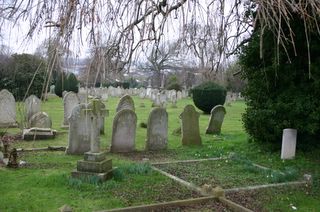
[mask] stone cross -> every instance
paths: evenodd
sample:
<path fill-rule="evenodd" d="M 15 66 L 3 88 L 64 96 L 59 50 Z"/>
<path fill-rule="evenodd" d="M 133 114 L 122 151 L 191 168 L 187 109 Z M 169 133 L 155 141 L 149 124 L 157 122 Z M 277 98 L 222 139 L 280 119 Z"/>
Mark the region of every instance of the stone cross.
<path fill-rule="evenodd" d="M 100 151 L 100 141 L 99 136 L 95 136 L 98 135 L 100 133 L 100 129 L 98 121 L 98 117 L 107 115 L 106 114 L 106 109 L 104 109 L 102 104 L 100 100 L 94 99 L 92 102 L 92 108 L 88 109 L 85 109 L 86 114 L 89 116 L 91 122 L 90 139 L 90 152 L 93 153 L 99 153 Z M 95 133 L 93 132 L 98 131 Z"/>

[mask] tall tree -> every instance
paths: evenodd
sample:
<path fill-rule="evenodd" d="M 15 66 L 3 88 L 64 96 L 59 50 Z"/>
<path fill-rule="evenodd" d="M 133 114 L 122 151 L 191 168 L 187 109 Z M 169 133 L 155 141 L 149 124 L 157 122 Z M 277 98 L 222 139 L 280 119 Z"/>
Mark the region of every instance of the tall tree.
<path fill-rule="evenodd" d="M 320 52 L 320 37 L 318 33 L 318 28 L 317 24 L 307 25 L 305 19 L 298 10 L 293 10 L 290 4 L 283 9 L 289 12 L 290 20 L 286 20 L 285 16 L 279 23 L 282 33 L 292 35 L 292 40 L 287 40 L 281 45 L 278 43 L 283 39 L 276 35 L 273 28 L 265 27 L 264 22 L 273 20 L 257 19 L 253 34 L 248 45 L 245 46 L 240 56 L 240 60 L 243 67 L 242 72 L 243 76 L 248 82 L 246 87 L 244 93 L 248 106 L 243 117 L 245 127 L 250 136 L 257 141 L 278 143 L 281 138 L 283 128 L 298 128 L 300 144 L 315 142 L 319 144 L 320 126 L 319 128 L 320 116 L 319 102 L 320 88 L 320 62 L 319 58 Z M 305 5 L 304 12 L 312 16 L 313 8 L 308 4 L 308 0 L 300 1 L 301 4 Z M 268 8 L 268 12 L 272 14 L 274 8 Z M 314 23 L 320 21 L 318 16 Z M 256 16 L 260 15 L 254 12 L 252 12 Z"/>

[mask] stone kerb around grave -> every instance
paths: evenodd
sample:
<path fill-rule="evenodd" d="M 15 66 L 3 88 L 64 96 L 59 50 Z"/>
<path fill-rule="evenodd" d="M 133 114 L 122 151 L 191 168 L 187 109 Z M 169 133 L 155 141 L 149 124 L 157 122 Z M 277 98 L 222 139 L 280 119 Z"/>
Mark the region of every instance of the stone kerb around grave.
<path fill-rule="evenodd" d="M 220 134 L 221 132 L 221 128 L 226 112 L 225 108 L 221 105 L 216 105 L 216 106 L 212 108 L 210 117 L 208 126 L 206 130 L 206 134 Z"/>
<path fill-rule="evenodd" d="M 120 112 L 118 111 L 125 109 L 129 109 L 133 111 L 135 111 L 134 101 L 133 101 L 132 97 L 128 95 L 124 95 L 119 101 L 118 106 L 117 104 L 116 112 Z"/>
<path fill-rule="evenodd" d="M 8 90 L 4 89 L 0 91 L 0 128 L 5 127 L 3 128 L 10 127 L 16 127 L 18 126 L 16 120 L 16 110 L 15 99 L 14 97 Z"/>
<path fill-rule="evenodd" d="M 182 141 L 182 145 L 200 145 L 202 144 L 200 135 L 199 126 L 199 119 L 200 115 L 195 109 L 193 105 L 186 105 L 183 111 L 179 116 L 181 120 L 182 124 L 181 125 Z"/>
<path fill-rule="evenodd" d="M 167 148 L 168 140 L 168 114 L 165 108 L 154 108 L 151 112 L 148 119 L 147 130 L 146 150 L 162 150 Z"/>
<path fill-rule="evenodd" d="M 87 108 L 85 104 L 79 104 L 74 107 L 69 118 L 69 124 L 70 122 L 69 129 L 68 142 L 68 146 L 66 152 L 68 154 L 84 154 L 84 153 L 89 151 L 90 149 L 90 133 L 91 125 L 89 121 L 87 116 L 86 111 Z"/>
<path fill-rule="evenodd" d="M 76 93 L 75 93 L 71 91 L 67 93 L 66 93 L 63 98 L 64 110 L 64 118 L 62 126 L 62 128 L 68 128 L 69 126 L 69 121 L 68 119 L 74 107 L 80 104 L 80 100 Z"/>
<path fill-rule="evenodd" d="M 40 112 L 41 112 L 41 101 L 38 97 L 34 95 L 30 95 L 25 101 L 25 106 L 26 122 L 28 123 L 32 116 L 37 113 Z"/>
<path fill-rule="evenodd" d="M 111 152 L 131 152 L 135 150 L 135 141 L 136 131 L 137 117 L 134 111 L 133 111 L 129 109 L 124 109 L 116 113 L 113 122 L 112 136 L 111 147 Z"/>

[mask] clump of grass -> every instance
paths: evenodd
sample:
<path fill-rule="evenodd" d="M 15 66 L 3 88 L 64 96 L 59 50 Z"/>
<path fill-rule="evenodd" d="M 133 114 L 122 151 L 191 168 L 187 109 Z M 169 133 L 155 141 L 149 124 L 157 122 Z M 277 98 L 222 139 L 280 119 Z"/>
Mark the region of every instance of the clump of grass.
<path fill-rule="evenodd" d="M 140 125 L 141 128 L 147 128 L 147 123 L 143 122 L 141 122 Z"/>
<path fill-rule="evenodd" d="M 146 175 L 151 173 L 152 170 L 150 164 L 146 163 L 141 163 L 137 164 L 131 164 L 124 168 L 127 173 L 130 174 Z"/>
<path fill-rule="evenodd" d="M 123 181 L 124 177 L 125 179 L 125 174 L 123 169 L 119 168 L 118 168 L 114 170 L 113 171 L 113 179 L 116 181 Z"/>

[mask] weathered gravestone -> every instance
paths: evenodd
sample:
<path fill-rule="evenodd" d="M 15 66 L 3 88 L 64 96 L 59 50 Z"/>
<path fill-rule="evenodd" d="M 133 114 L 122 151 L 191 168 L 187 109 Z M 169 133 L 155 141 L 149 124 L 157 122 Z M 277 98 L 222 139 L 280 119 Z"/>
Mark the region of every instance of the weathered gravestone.
<path fill-rule="evenodd" d="M 199 118 L 200 114 L 196 111 L 193 105 L 189 105 L 185 106 L 184 111 L 180 114 L 180 118 L 182 121 L 181 129 L 182 135 L 182 144 L 185 145 L 201 145 L 201 139 L 199 129 Z"/>
<path fill-rule="evenodd" d="M 52 128 L 52 122 L 50 118 L 47 113 L 43 112 L 39 112 L 35 114 L 30 118 L 28 125 L 31 129 L 33 127 L 40 128 Z"/>
<path fill-rule="evenodd" d="M 68 154 L 82 154 L 90 150 L 90 128 L 91 130 L 90 122 L 88 122 L 88 115 L 86 114 L 86 110 L 87 108 L 85 104 L 79 104 L 74 107 L 71 114 L 69 118 L 69 125 L 68 146 L 66 150 L 67 155 Z"/>
<path fill-rule="evenodd" d="M 161 107 L 162 105 L 161 104 L 160 93 L 157 93 L 155 99 L 153 100 L 152 107 Z"/>
<path fill-rule="evenodd" d="M 83 104 L 79 104 L 73 109 L 71 114 L 69 118 L 70 127 L 69 128 L 68 146 L 66 152 L 68 154 L 82 154 L 90 150 L 90 135 L 92 138 L 92 140 L 99 141 L 102 123 L 101 123 L 103 119 L 103 127 L 104 123 L 105 117 L 108 111 L 105 109 L 105 105 L 99 100 L 94 99 L 89 105 Z M 94 124 L 90 119 L 90 115 L 91 111 L 95 111 L 95 115 Z M 94 127 L 92 126 L 92 122 L 94 125 Z"/>
<path fill-rule="evenodd" d="M 69 123 L 68 119 L 74 107 L 80 104 L 80 100 L 78 96 L 73 92 L 72 91 L 67 93 L 66 93 L 63 98 L 64 108 L 64 120 L 62 126 L 63 128 L 67 128 L 69 127 Z"/>
<path fill-rule="evenodd" d="M 297 140 L 296 142 L 297 136 L 297 131 L 296 129 L 292 129 L 288 128 L 283 130 L 282 142 L 281 155 L 281 159 L 293 159 L 295 156 L 296 146 Z"/>
<path fill-rule="evenodd" d="M 126 96 L 121 97 L 121 99 L 120 99 L 117 107 L 116 112 L 118 112 L 123 109 L 129 109 L 133 111 L 135 111 L 134 101 L 133 100 L 129 95 L 124 95 Z"/>
<path fill-rule="evenodd" d="M 99 116 L 104 116 L 105 109 L 101 108 L 101 101 L 94 99 L 91 104 L 90 108 L 84 110 L 88 118 L 88 122 L 90 123 L 90 131 L 89 135 L 90 139 L 90 151 L 84 153 L 84 160 L 77 161 L 77 170 L 72 172 L 72 177 L 88 180 L 93 177 L 97 178 L 100 182 L 109 179 L 112 175 L 112 159 L 106 159 L 106 153 L 100 151 L 100 147 L 99 124 Z"/>
<path fill-rule="evenodd" d="M 213 108 L 212 108 L 208 126 L 206 130 L 206 134 L 220 134 L 221 132 L 221 128 L 226 112 L 225 108 L 221 105 L 217 105 Z"/>
<path fill-rule="evenodd" d="M 106 107 L 105 105 L 101 100 L 95 99 L 93 101 L 88 104 L 88 109 L 92 109 L 93 107 L 93 102 L 97 102 L 95 103 L 100 105 L 98 106 L 102 109 L 97 112 L 102 111 L 102 114 L 98 114 L 98 125 L 100 130 L 100 134 L 104 134 L 105 130 L 104 132 L 105 124 L 104 126 L 105 121 L 105 117 L 109 115 L 109 111 L 105 109 L 107 108 Z"/>
<path fill-rule="evenodd" d="M 149 150 L 160 150 L 165 149 L 167 148 L 168 136 L 168 115 L 165 109 L 166 108 L 156 108 L 151 111 L 151 112 L 149 116 L 147 127 L 147 134 L 146 149 Z"/>
<path fill-rule="evenodd" d="M 32 116 L 37 113 L 41 111 L 41 101 L 38 97 L 34 95 L 30 95 L 25 101 L 25 109 L 26 119 L 27 123 L 28 123 Z"/>
<path fill-rule="evenodd" d="M 0 128 L 3 127 L 15 127 L 17 126 L 16 119 L 16 110 L 15 99 L 14 97 L 8 90 L 4 89 L 0 91 Z"/>
<path fill-rule="evenodd" d="M 111 148 L 111 152 L 131 152 L 135 150 L 135 139 L 136 131 L 137 117 L 134 111 L 129 109 L 125 109 L 118 111 L 114 118 L 113 122 L 112 141 Z"/>

